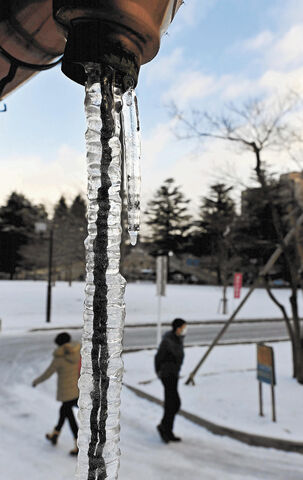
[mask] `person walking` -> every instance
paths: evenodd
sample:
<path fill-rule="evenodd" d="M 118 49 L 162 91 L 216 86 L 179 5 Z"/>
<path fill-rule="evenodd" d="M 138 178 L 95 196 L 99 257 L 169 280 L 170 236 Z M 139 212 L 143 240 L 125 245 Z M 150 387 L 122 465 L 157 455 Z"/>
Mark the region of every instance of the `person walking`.
<path fill-rule="evenodd" d="M 78 452 L 77 442 L 78 426 L 75 419 L 72 408 L 77 405 L 78 395 L 79 397 L 78 384 L 80 361 L 80 344 L 76 342 L 71 342 L 71 337 L 66 331 L 57 335 L 54 341 L 58 347 L 54 350 L 52 362 L 42 375 L 33 380 L 32 385 L 34 387 L 48 379 L 52 374 L 57 373 L 57 400 L 62 402 L 59 414 L 59 419 L 57 424 L 52 432 L 46 434 L 46 438 L 55 446 L 65 421 L 67 418 L 75 440 L 74 448 L 69 453 L 76 456 Z"/>
<path fill-rule="evenodd" d="M 181 403 L 178 391 L 178 380 L 180 371 L 184 356 L 184 351 L 183 342 L 187 327 L 186 321 L 180 318 L 177 318 L 172 321 L 172 329 L 164 334 L 161 342 L 155 356 L 155 370 L 163 385 L 164 389 L 164 414 L 161 422 L 157 427 L 159 433 L 162 440 L 166 443 L 170 441 L 181 441 L 181 438 L 174 435 L 173 428 L 175 416 L 180 409 Z"/>

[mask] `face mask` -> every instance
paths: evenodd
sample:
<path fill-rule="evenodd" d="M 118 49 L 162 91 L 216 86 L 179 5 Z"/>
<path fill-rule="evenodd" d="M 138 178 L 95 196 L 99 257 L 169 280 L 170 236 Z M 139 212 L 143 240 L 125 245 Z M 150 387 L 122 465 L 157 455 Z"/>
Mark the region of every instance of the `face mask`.
<path fill-rule="evenodd" d="M 181 330 L 180 336 L 184 337 L 186 335 L 187 331 L 187 326 L 185 326 L 182 331 Z"/>

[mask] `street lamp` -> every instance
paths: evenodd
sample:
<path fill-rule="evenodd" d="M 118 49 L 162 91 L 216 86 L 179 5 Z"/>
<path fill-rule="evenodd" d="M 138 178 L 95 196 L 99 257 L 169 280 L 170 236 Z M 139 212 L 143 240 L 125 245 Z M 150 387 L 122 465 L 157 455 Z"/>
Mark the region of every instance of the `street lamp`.
<path fill-rule="evenodd" d="M 46 323 L 50 323 L 51 313 L 51 309 L 52 275 L 52 269 L 53 247 L 53 227 L 50 222 L 49 235 L 48 239 L 49 243 L 48 254 L 48 273 L 47 294 L 47 298 L 46 319 Z M 35 231 L 42 236 L 47 230 L 48 224 L 45 222 L 36 222 L 35 225 Z"/>

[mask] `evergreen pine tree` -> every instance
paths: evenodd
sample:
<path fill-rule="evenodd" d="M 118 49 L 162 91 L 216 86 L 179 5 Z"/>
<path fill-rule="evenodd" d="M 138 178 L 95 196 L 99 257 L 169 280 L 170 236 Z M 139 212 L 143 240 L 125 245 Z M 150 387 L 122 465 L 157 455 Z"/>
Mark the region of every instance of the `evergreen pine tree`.
<path fill-rule="evenodd" d="M 74 244 L 73 249 L 74 261 L 83 264 L 83 273 L 85 269 L 85 252 L 84 241 L 87 236 L 87 206 L 85 201 L 81 195 L 77 195 L 74 199 L 70 207 L 71 225 L 73 240 Z"/>
<path fill-rule="evenodd" d="M 70 284 L 75 275 L 74 268 L 75 264 L 77 268 L 76 279 L 80 276 L 84 277 L 85 265 L 85 256 L 84 241 L 87 235 L 86 206 L 85 200 L 79 195 L 77 195 L 69 208 L 64 197 L 60 198 L 54 209 L 54 213 L 52 221 L 48 225 L 47 231 L 44 233 L 36 234 L 30 238 L 29 242 L 21 248 L 20 252 L 23 258 L 22 263 L 23 268 L 27 271 L 27 276 L 30 272 L 35 278 L 36 274 L 35 271 L 40 270 L 40 274 L 46 274 L 48 268 L 49 254 L 50 229 L 53 229 L 53 251 L 52 266 L 53 272 L 63 273 L 65 274 L 65 278 Z"/>
<path fill-rule="evenodd" d="M 210 255 L 210 261 L 209 268 L 216 271 L 218 284 L 226 284 L 231 271 L 231 267 L 230 262 L 233 255 L 231 247 L 231 235 L 232 224 L 236 216 L 235 209 L 235 204 L 230 195 L 232 188 L 220 183 L 218 183 L 211 186 L 209 195 L 202 198 L 202 203 L 200 209 L 200 219 L 197 223 L 198 229 L 195 233 L 195 242 L 199 241 L 199 237 L 203 241 L 203 245 L 207 245 L 206 251 L 200 254 Z"/>
<path fill-rule="evenodd" d="M 191 226 L 190 221 L 191 217 L 188 212 L 188 205 L 189 201 L 180 190 L 180 186 L 176 186 L 173 178 L 167 178 L 156 192 L 153 199 L 148 202 L 145 214 L 147 218 L 145 222 L 150 227 L 150 235 L 148 238 L 149 248 L 152 255 L 167 255 L 170 251 L 176 254 L 180 253 L 185 250 L 186 235 Z"/>
<path fill-rule="evenodd" d="M 17 268 L 22 265 L 22 260 L 21 249 L 31 241 L 35 235 L 35 223 L 41 221 L 45 221 L 47 217 L 46 211 L 43 205 L 33 205 L 24 195 L 13 192 L 9 197 L 6 204 L 0 208 L 0 249 L 1 253 L 0 260 L 0 270 L 9 273 L 12 280 Z"/>
<path fill-rule="evenodd" d="M 71 284 L 73 277 L 73 265 L 82 263 L 84 273 L 85 258 L 84 241 L 87 235 L 86 212 L 86 205 L 84 199 L 78 194 L 73 201 L 71 207 L 69 208 L 63 195 L 55 206 L 53 219 L 54 243 L 54 264 L 60 271 L 64 270 L 66 279 Z"/>
<path fill-rule="evenodd" d="M 296 205 L 286 205 L 281 194 L 281 186 L 279 181 L 271 180 L 267 187 L 270 191 L 270 200 L 261 188 L 253 188 L 245 190 L 242 194 L 242 198 L 241 213 L 236 220 L 234 232 L 234 240 L 237 246 L 237 250 L 240 256 L 242 268 L 245 273 L 244 279 L 250 283 L 252 282 L 260 269 L 264 266 L 268 259 L 275 249 L 277 244 L 277 236 L 272 215 L 270 201 L 274 204 L 279 215 L 281 231 L 284 237 L 292 226 L 289 221 L 289 217 L 287 214 L 289 207 L 292 211 Z M 289 276 L 288 268 L 282 255 L 276 263 L 271 275 L 288 280 Z M 293 259 L 294 265 L 296 262 L 294 245 L 292 242 L 288 247 L 288 253 Z"/>
<path fill-rule="evenodd" d="M 54 210 L 54 214 L 53 218 L 54 222 L 58 221 L 60 223 L 65 219 L 68 217 L 69 211 L 66 201 L 65 197 L 63 196 L 61 196 L 59 200 L 55 206 Z"/>
<path fill-rule="evenodd" d="M 82 196 L 81 195 L 77 195 L 74 199 L 71 205 L 70 209 L 70 213 L 71 213 L 73 217 L 78 218 L 83 222 L 86 223 L 86 203 Z"/>

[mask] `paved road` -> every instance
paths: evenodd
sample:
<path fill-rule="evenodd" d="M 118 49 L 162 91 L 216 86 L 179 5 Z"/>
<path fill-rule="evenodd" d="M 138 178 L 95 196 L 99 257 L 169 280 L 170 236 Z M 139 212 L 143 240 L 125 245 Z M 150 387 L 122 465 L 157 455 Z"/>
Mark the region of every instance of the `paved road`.
<path fill-rule="evenodd" d="M 287 334 L 284 322 L 269 322 L 251 323 L 246 323 L 231 324 L 219 343 L 232 343 L 251 342 L 275 340 L 282 340 L 287 338 Z M 124 337 L 124 349 L 148 348 L 156 346 L 156 327 L 126 327 Z M 47 347 L 50 344 L 53 348 L 52 340 L 57 333 L 56 331 L 45 331 L 41 332 L 29 333 L 25 336 L 0 336 L 0 359 L 1 357 L 1 346 L 8 345 L 17 345 L 22 342 L 24 344 L 32 345 L 37 342 L 41 346 Z M 223 325 L 213 324 L 201 325 L 190 325 L 188 329 L 188 333 L 185 340 L 185 345 L 209 345 Z M 80 339 L 81 334 L 79 330 L 70 330 L 74 339 Z M 170 327 L 163 327 L 163 333 Z"/>
<path fill-rule="evenodd" d="M 284 322 L 264 322 L 260 323 L 247 323 L 231 324 L 221 339 L 220 343 L 232 343 L 251 342 L 286 339 L 288 337 Z M 148 347 L 152 347 L 156 345 L 156 327 L 125 328 L 124 344 L 125 348 Z M 189 325 L 188 332 L 185 341 L 185 345 L 209 345 L 223 326 L 223 325 L 208 325 Z M 169 327 L 164 327 L 163 332 L 169 329 Z"/>

